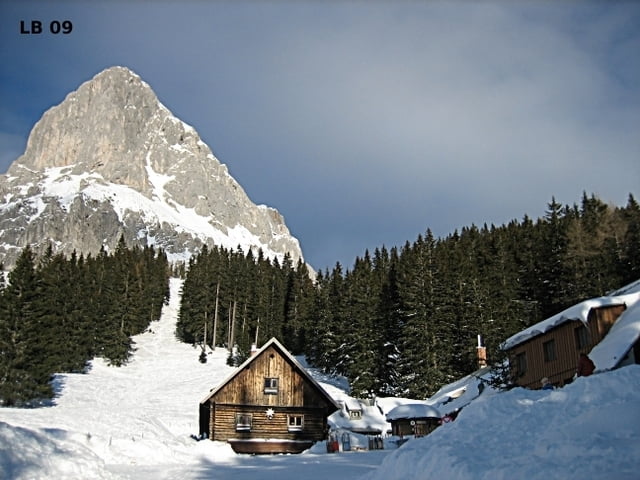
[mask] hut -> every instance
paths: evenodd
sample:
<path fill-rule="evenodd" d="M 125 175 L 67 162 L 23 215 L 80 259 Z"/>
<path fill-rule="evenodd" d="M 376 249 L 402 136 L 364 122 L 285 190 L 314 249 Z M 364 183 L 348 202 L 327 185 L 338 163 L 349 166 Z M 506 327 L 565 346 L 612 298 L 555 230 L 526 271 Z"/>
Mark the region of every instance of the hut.
<path fill-rule="evenodd" d="M 236 453 L 298 453 L 312 446 L 315 442 L 326 438 L 328 430 L 327 417 L 340 408 L 337 404 L 276 338 L 272 338 L 234 371 L 232 375 L 211 391 L 200 403 L 200 434 L 212 440 L 229 442 Z"/>
<path fill-rule="evenodd" d="M 416 437 L 424 436 L 430 433 L 440 425 L 441 418 L 441 414 L 435 407 L 422 403 L 408 403 L 410 404 L 399 405 L 388 412 L 386 416 L 387 421 L 391 423 L 392 431 L 392 435 L 402 437 L 412 435 Z"/>
<path fill-rule="evenodd" d="M 585 301 L 526 329 L 506 340 L 502 347 L 508 354 L 510 373 L 518 386 L 535 389 L 541 388 L 540 380 L 546 376 L 554 386 L 562 386 L 571 382 L 576 372 L 576 363 L 580 353 L 588 353 L 608 350 L 605 345 L 614 344 L 616 352 L 613 356 L 603 352 L 595 363 L 599 370 L 614 368 L 624 363 L 638 363 L 640 351 L 637 332 L 620 339 L 621 335 L 615 331 L 624 328 L 628 332 L 635 332 L 634 327 L 623 327 L 630 322 L 632 326 L 637 324 L 637 314 L 625 311 L 638 303 L 639 295 L 635 292 L 630 294 L 605 296 Z M 614 332 L 614 336 L 609 337 L 610 330 Z M 622 346 L 624 352 L 618 352 Z"/>

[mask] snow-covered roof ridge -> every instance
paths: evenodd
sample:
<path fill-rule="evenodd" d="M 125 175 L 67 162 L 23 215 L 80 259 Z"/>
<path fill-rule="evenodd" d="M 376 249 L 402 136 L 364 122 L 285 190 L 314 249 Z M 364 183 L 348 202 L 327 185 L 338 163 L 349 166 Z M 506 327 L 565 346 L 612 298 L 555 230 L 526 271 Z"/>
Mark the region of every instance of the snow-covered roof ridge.
<path fill-rule="evenodd" d="M 629 293 L 640 292 L 640 279 L 637 280 L 607 294 L 609 296 L 617 296 Z"/>
<path fill-rule="evenodd" d="M 438 409 L 425 403 L 408 403 L 406 404 L 400 405 L 391 410 L 386 416 L 387 421 L 403 419 L 424 418 L 441 418 L 442 416 Z"/>
<path fill-rule="evenodd" d="M 640 300 L 627 306 L 627 309 L 623 312 L 602 341 L 595 346 L 589 354 L 590 358 L 594 361 L 597 371 L 603 371 L 610 370 L 619 366 L 624 360 L 628 353 L 640 336 Z"/>
<path fill-rule="evenodd" d="M 536 324 L 508 338 L 502 345 L 502 350 L 507 350 L 512 348 L 529 339 L 544 333 L 559 325 L 569 321 L 577 320 L 587 324 L 589 312 L 594 308 L 619 305 L 626 305 L 628 308 L 640 300 L 640 281 L 639 281 L 624 287 L 618 291 L 623 292 L 629 292 L 619 295 L 611 295 L 599 297 L 587 300 L 572 306 L 563 311 Z"/>
<path fill-rule="evenodd" d="M 204 404 L 241 372 L 247 366 L 260 356 L 266 350 L 273 345 L 285 358 L 298 369 L 302 376 L 319 390 L 332 403 L 336 410 L 340 410 L 340 405 L 326 391 L 320 384 L 284 346 L 274 337 L 267 341 L 267 342 L 240 365 L 225 379 L 208 393 L 206 397 L 199 403 Z"/>

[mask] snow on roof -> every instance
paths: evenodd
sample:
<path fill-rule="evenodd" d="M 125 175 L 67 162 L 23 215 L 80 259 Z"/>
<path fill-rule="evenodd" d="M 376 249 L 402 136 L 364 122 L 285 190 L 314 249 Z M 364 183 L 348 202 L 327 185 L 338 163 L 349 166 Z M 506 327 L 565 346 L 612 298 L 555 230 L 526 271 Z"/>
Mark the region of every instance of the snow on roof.
<path fill-rule="evenodd" d="M 629 284 L 604 296 L 579 303 L 552 317 L 516 334 L 505 341 L 502 346 L 505 351 L 529 339 L 546 332 L 558 325 L 571 320 L 579 320 L 586 324 L 589 312 L 593 308 L 617 305 L 626 305 L 626 309 L 618 318 L 607 334 L 588 354 L 595 364 L 598 371 L 609 370 L 620 366 L 632 346 L 640 337 L 640 279 Z"/>
<path fill-rule="evenodd" d="M 304 378 L 317 388 L 326 399 L 329 400 L 336 410 L 340 410 L 340 406 L 310 374 L 286 348 L 274 337 L 272 338 L 234 370 L 227 378 L 216 387 L 212 389 L 200 403 L 204 404 L 233 379 L 248 365 L 258 358 L 265 350 L 272 346 L 276 347 L 286 359 L 297 368 Z"/>
<path fill-rule="evenodd" d="M 577 320 L 583 322 L 586 326 L 588 319 L 588 315 L 591 309 L 619 305 L 627 305 L 627 307 L 634 304 L 640 300 L 640 289 L 640 281 L 635 288 L 631 289 L 633 293 L 613 296 L 605 296 L 584 301 L 530 327 L 514 335 L 506 340 L 502 346 L 502 350 L 508 350 L 530 339 L 546 332 L 557 326 L 569 321 Z"/>
<path fill-rule="evenodd" d="M 352 397 L 348 397 L 343 400 L 344 404 L 345 407 L 350 411 L 362 411 L 362 406 L 360 402 L 356 399 Z"/>
<path fill-rule="evenodd" d="M 400 405 L 390 411 L 386 416 L 387 421 L 416 418 L 441 418 L 440 412 L 433 406 L 422 403 L 410 403 L 406 404 Z"/>
<path fill-rule="evenodd" d="M 611 329 L 601 342 L 592 349 L 589 355 L 595 364 L 598 371 L 609 370 L 616 367 L 621 363 L 633 344 L 640 338 L 640 301 L 637 301 L 623 312 Z"/>
<path fill-rule="evenodd" d="M 427 399 L 425 403 L 437 408 L 441 413 L 448 414 L 457 411 L 461 409 L 473 401 L 482 394 L 486 396 L 490 392 L 491 395 L 497 392 L 489 383 L 492 367 L 488 366 L 480 369 L 462 378 L 440 388 L 434 395 Z"/>

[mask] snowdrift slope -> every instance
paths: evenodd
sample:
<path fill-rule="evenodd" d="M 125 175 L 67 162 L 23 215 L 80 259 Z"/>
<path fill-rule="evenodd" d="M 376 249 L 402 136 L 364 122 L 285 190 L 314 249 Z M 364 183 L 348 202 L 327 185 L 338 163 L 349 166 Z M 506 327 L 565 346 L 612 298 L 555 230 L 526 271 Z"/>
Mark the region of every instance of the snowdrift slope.
<path fill-rule="evenodd" d="M 56 459 L 85 464 L 81 475 L 67 478 L 110 478 L 104 466 L 159 465 L 178 463 L 193 463 L 194 443 L 190 436 L 198 431 L 198 402 L 207 392 L 233 370 L 225 364 L 226 352 L 220 349 L 211 354 L 206 365 L 198 362 L 199 351 L 189 345 L 178 343 L 174 335 L 179 299 L 180 280 L 171 280 L 171 303 L 164 307 L 162 320 L 152 323 L 149 331 L 134 338 L 137 350 L 128 366 L 120 368 L 109 367 L 102 359 L 93 360 L 89 374 L 64 374 L 56 379 L 61 393 L 54 406 L 29 410 L 13 409 L 0 409 L 0 443 L 0 478 L 44 478 L 62 468 Z M 42 452 L 50 450 L 50 463 L 42 458 Z M 19 429 L 9 428 L 6 423 L 23 427 Z M 31 470 L 40 472 L 38 477 Z M 210 449 L 216 450 L 208 441 Z"/>
<path fill-rule="evenodd" d="M 464 409 L 455 422 L 444 425 L 427 437 L 412 440 L 386 458 L 381 467 L 365 479 L 370 480 L 406 479 L 495 480 L 520 478 L 530 480 L 570 479 L 581 480 L 638 480 L 640 470 L 640 365 L 634 365 L 617 370 L 581 378 L 562 389 L 550 391 L 534 391 L 518 388 L 507 392 L 480 397 Z"/>

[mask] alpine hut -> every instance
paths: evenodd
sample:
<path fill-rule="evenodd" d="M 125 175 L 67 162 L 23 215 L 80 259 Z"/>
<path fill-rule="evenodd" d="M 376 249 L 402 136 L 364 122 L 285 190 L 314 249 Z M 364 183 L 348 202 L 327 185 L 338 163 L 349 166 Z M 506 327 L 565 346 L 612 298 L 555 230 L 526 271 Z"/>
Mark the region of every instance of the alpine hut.
<path fill-rule="evenodd" d="M 422 403 L 410 403 L 397 406 L 388 412 L 386 416 L 387 421 L 391 423 L 392 431 L 393 435 L 401 437 L 412 435 L 416 437 L 424 436 L 430 433 L 440 425 L 441 418 L 441 414 L 435 407 Z"/>
<path fill-rule="evenodd" d="M 597 370 L 601 371 L 619 367 L 631 363 L 640 363 L 640 280 L 608 295 L 584 301 L 526 329 L 507 339 L 501 347 L 508 355 L 511 373 L 517 385 L 534 389 L 541 388 L 541 379 L 545 377 L 555 386 L 562 386 L 571 382 L 576 374 L 576 364 L 580 353 L 588 354 L 595 363 Z"/>
<path fill-rule="evenodd" d="M 229 442 L 236 453 L 270 454 L 275 453 L 299 453 L 307 449 L 317 441 L 326 439 L 328 430 L 327 417 L 341 408 L 310 375 L 276 338 L 272 338 L 241 365 L 225 380 L 211 391 L 200 403 L 200 434 L 212 440 Z"/>

